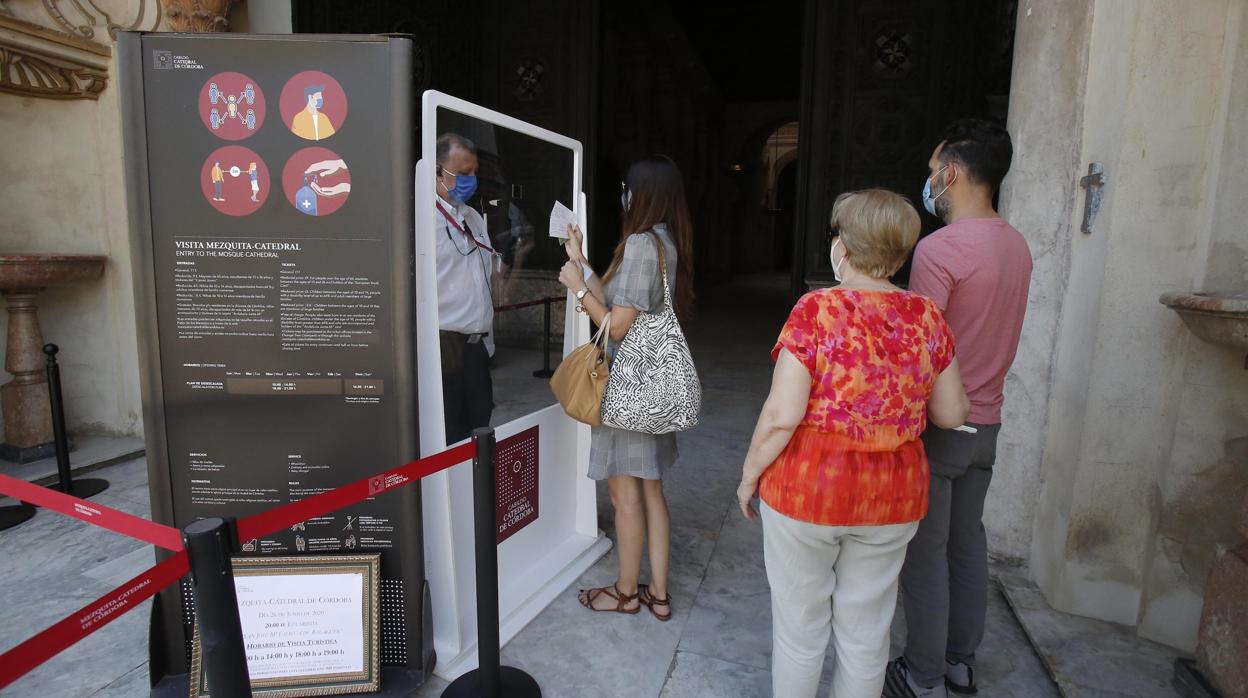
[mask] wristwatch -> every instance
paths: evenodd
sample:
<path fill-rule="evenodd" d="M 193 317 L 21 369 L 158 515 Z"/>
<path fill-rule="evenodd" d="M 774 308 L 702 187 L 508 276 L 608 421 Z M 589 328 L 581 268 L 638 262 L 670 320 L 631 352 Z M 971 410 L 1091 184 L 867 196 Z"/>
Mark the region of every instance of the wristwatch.
<path fill-rule="evenodd" d="M 585 313 L 585 310 L 582 301 L 585 296 L 589 291 L 587 285 L 575 293 L 576 304 L 575 309 L 578 313 Z"/>

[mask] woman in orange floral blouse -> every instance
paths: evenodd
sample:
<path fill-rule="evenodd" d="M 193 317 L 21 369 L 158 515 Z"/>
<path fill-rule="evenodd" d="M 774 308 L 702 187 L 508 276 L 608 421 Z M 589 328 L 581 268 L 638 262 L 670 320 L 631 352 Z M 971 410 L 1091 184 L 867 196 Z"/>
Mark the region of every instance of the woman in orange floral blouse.
<path fill-rule="evenodd" d="M 830 218 L 836 234 L 830 260 L 840 285 L 804 295 L 792 310 L 772 354 L 776 364 L 771 391 L 761 413 L 745 462 L 738 496 L 743 515 L 752 520 L 759 517 L 749 503 L 757 491 L 761 499 L 765 562 L 773 597 L 773 695 L 796 698 L 815 695 L 829 638 L 836 649 L 831 694 L 840 698 L 879 697 L 883 683 L 899 573 L 907 546 L 927 508 L 928 464 L 920 437 L 928 420 L 945 429 L 961 426 L 969 408 L 954 356 L 954 340 L 938 308 L 930 300 L 892 285 L 887 279 L 901 267 L 917 240 L 921 223 L 913 206 L 899 194 L 877 189 L 840 195 Z"/>

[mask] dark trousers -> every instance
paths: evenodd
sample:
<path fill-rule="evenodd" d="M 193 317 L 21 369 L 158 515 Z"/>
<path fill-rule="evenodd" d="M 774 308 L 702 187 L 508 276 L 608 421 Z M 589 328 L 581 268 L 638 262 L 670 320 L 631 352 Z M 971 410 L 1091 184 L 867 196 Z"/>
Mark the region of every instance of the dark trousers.
<path fill-rule="evenodd" d="M 984 503 L 991 479 L 1000 425 L 971 425 L 979 430 L 973 434 L 929 426 L 922 436 L 931 469 L 930 508 L 909 545 L 900 577 L 907 629 L 905 657 L 913 679 L 922 686 L 933 687 L 943 683 L 946 661 L 974 664 L 974 654 L 984 635 L 988 582 L 986 534 L 982 522 Z"/>
<path fill-rule="evenodd" d="M 488 352 L 482 341 L 469 342 L 469 335 L 444 331 L 440 335 L 445 424 L 447 444 L 452 444 L 468 438 L 474 429 L 489 426 L 493 406 L 493 391 Z"/>

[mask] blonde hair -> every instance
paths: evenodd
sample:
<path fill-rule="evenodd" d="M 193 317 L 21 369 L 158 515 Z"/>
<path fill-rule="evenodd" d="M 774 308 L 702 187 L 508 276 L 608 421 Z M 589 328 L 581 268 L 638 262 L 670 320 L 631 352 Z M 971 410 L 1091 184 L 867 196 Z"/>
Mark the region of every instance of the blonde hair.
<path fill-rule="evenodd" d="M 921 226 L 919 215 L 908 199 L 892 191 L 877 188 L 845 193 L 838 196 L 833 206 L 830 219 L 831 227 L 838 232 L 842 243 L 850 254 L 850 262 L 856 270 L 877 279 L 889 278 L 902 267 L 918 239 Z"/>

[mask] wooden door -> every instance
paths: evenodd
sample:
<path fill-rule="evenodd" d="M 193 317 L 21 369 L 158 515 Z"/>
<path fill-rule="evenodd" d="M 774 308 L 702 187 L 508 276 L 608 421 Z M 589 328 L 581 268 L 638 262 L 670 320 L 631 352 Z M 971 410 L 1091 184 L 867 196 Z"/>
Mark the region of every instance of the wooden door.
<path fill-rule="evenodd" d="M 832 202 L 841 191 L 883 186 L 908 197 L 922 211 L 919 197 L 927 172 L 927 161 L 946 123 L 963 115 L 1004 119 L 1016 6 L 1014 0 L 875 0 L 871 2 L 807 0 L 803 67 L 801 165 L 799 173 L 799 213 L 795 241 L 792 289 L 795 294 L 832 281 L 826 226 Z M 923 213 L 925 233 L 938 226 L 940 221 Z"/>

